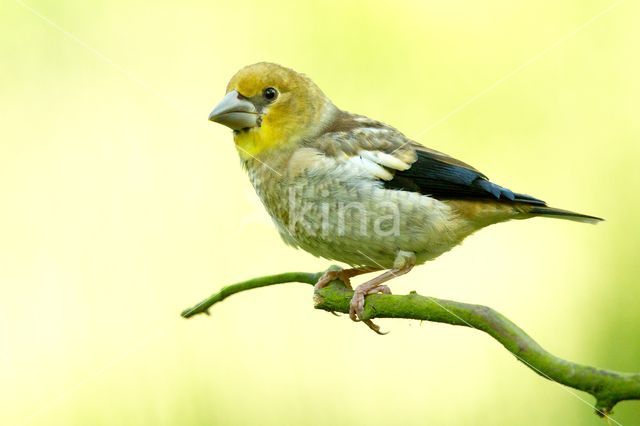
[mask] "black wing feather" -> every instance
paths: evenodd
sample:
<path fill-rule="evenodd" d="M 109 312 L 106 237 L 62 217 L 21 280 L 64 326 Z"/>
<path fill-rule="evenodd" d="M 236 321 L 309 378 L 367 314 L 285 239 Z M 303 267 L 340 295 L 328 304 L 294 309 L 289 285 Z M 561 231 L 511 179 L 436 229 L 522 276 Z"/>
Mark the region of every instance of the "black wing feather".
<path fill-rule="evenodd" d="M 546 206 L 545 202 L 525 194 L 515 193 L 508 189 L 500 186 L 489 181 L 486 176 L 474 169 L 465 167 L 460 164 L 445 161 L 445 157 L 441 158 L 428 151 L 416 149 L 417 160 L 408 170 L 396 172 L 393 179 L 384 183 L 384 188 L 417 192 L 439 199 L 489 199 L 510 202 L 519 202 L 537 205 Z"/>

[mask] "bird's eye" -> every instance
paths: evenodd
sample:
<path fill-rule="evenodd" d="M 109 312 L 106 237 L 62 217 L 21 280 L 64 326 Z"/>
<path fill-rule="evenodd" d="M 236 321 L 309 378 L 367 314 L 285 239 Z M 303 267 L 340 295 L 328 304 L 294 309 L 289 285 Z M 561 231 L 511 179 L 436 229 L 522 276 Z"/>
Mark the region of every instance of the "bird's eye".
<path fill-rule="evenodd" d="M 273 87 L 269 87 L 263 90 L 263 97 L 270 102 L 272 102 L 276 99 L 278 95 L 278 91 L 274 88 Z"/>

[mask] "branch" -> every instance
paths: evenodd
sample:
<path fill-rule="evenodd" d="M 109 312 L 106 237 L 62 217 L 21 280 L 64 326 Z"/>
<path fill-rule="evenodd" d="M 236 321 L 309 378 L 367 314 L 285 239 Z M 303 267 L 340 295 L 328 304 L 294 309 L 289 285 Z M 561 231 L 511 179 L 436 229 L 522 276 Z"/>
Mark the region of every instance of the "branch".
<path fill-rule="evenodd" d="M 564 360 L 549 353 L 515 324 L 498 312 L 489 307 L 421 296 L 412 292 L 408 295 L 392 295 L 376 294 L 367 296 L 363 319 L 384 318 L 400 318 L 430 321 L 475 328 L 489 334 L 528 367 L 546 379 L 589 393 L 596 398 L 595 410 L 598 415 L 607 416 L 618 402 L 625 400 L 640 400 L 640 373 L 624 373 L 607 370 L 598 369 Z M 256 288 L 283 283 L 298 282 L 314 285 L 323 273 L 290 272 L 277 275 L 261 277 L 224 287 L 220 291 L 181 313 L 185 319 L 200 313 L 209 314 L 208 310 L 213 305 L 236 293 Z M 349 313 L 349 305 L 353 292 L 340 281 L 335 281 L 328 286 L 314 293 L 315 308 L 327 311 Z"/>

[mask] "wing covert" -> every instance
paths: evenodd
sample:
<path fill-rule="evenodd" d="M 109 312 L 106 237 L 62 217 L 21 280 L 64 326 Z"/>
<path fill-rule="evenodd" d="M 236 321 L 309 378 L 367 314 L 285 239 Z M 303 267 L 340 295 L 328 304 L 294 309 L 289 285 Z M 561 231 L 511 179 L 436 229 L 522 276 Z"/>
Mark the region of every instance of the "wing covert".
<path fill-rule="evenodd" d="M 423 146 L 408 138 L 394 128 L 363 116 L 342 112 L 320 137 L 313 142 L 314 148 L 318 149 L 326 155 L 339 161 L 350 161 L 354 164 L 363 165 L 372 170 L 371 177 L 381 179 L 385 188 L 390 189 L 416 192 L 439 199 L 483 199 L 507 202 L 518 202 L 546 206 L 545 202 L 525 194 L 516 193 L 506 188 L 491 182 L 485 175 L 468 164 L 435 150 Z M 389 173 L 381 173 L 379 168 L 383 168 Z"/>

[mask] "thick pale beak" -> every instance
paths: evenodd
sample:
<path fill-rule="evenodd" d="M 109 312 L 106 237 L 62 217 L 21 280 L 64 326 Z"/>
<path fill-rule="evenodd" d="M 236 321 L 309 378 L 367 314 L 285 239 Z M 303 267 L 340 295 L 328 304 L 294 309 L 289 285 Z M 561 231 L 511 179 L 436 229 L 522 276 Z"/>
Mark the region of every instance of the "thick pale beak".
<path fill-rule="evenodd" d="M 234 130 L 239 130 L 258 126 L 258 121 L 259 115 L 253 103 L 241 97 L 237 91 L 233 90 L 227 94 L 211 112 L 209 116 L 209 120 L 222 124 Z"/>

